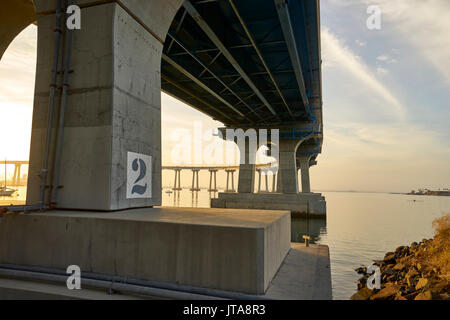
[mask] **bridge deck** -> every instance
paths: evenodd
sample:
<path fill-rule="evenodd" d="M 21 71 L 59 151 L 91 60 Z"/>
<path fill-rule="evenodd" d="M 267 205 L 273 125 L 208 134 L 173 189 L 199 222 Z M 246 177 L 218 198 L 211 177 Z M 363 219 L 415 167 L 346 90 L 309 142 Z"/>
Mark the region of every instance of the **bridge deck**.
<path fill-rule="evenodd" d="M 321 73 L 319 4 L 317 0 L 299 1 L 291 1 L 287 4 L 278 0 L 258 0 L 256 6 L 254 1 L 206 1 L 192 0 L 185 2 L 184 7 L 178 13 L 170 29 L 164 49 L 162 68 L 162 90 L 227 125 L 275 125 L 321 122 Z"/>

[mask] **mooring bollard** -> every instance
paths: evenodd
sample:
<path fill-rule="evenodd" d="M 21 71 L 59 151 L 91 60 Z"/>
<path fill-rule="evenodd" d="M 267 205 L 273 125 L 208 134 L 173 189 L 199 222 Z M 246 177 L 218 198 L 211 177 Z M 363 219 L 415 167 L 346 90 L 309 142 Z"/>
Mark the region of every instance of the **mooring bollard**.
<path fill-rule="evenodd" d="M 303 239 L 305 239 L 305 246 L 308 247 L 309 247 L 309 242 L 311 239 L 311 237 L 306 235 L 303 235 Z"/>

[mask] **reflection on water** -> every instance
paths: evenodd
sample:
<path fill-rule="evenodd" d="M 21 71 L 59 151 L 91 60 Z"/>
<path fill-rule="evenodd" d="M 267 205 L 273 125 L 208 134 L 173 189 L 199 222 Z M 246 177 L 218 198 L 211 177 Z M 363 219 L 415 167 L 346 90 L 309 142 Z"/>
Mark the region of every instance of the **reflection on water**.
<path fill-rule="evenodd" d="M 358 276 L 354 270 L 358 266 L 363 265 L 367 266 L 371 264 L 373 259 L 382 259 L 385 253 L 392 250 L 401 245 L 408 245 L 414 241 L 418 242 L 425 238 L 433 237 L 432 221 L 446 213 L 450 213 L 450 197 L 427 197 L 387 194 L 347 193 L 328 192 L 324 193 L 327 201 L 327 219 L 292 218 L 291 223 L 291 242 L 303 242 L 302 235 L 309 235 L 316 243 L 329 245 L 330 249 L 331 268 L 334 299 L 347 299 L 355 292 Z M 209 207 L 211 198 L 218 195 L 205 191 L 195 192 L 183 191 L 170 194 L 163 192 L 163 206 Z"/>
<path fill-rule="evenodd" d="M 291 218 L 291 241 L 293 242 L 304 243 L 303 235 L 307 235 L 311 237 L 311 241 L 310 242 L 314 243 L 318 242 L 322 234 L 326 234 L 326 219 L 324 218 L 306 219 L 308 218 Z"/>

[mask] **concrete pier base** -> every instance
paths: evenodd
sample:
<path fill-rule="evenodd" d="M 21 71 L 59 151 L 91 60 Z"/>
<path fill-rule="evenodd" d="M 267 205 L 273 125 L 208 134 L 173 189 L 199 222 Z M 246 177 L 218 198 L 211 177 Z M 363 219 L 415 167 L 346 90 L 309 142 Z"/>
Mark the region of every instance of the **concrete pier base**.
<path fill-rule="evenodd" d="M 289 210 L 292 215 L 304 215 L 321 217 L 326 216 L 326 202 L 324 197 L 318 193 L 302 193 L 292 194 L 270 193 L 220 193 L 217 199 L 211 199 L 211 208 L 228 208 L 251 209 L 274 210 Z"/>
<path fill-rule="evenodd" d="M 47 300 L 64 300 L 68 299 L 87 300 L 171 299 L 190 300 L 230 299 L 230 298 L 176 291 L 147 286 L 144 290 L 137 291 L 120 283 L 105 283 L 96 285 L 82 279 L 82 290 L 67 290 L 65 283 L 65 278 L 51 281 L 40 281 L 31 277 L 25 273 L 15 273 L 15 277 L 6 277 L 10 272 L 0 268 L 0 300 L 14 299 Z M 285 300 L 332 300 L 332 292 L 329 250 L 327 246 L 313 244 L 308 247 L 298 243 L 291 243 L 291 248 L 265 294 L 261 296 L 266 299 Z M 251 299 L 259 297 L 250 295 L 241 298 Z M 116 294 L 109 294 L 109 288 L 113 288 Z"/>
<path fill-rule="evenodd" d="M 8 215 L 2 218 L 0 225 L 0 264 L 28 266 L 65 270 L 71 265 L 78 265 L 84 272 L 211 289 L 258 295 L 264 294 L 290 249 L 290 238 L 291 228 L 289 211 L 273 211 L 221 209 L 153 208 L 109 213 L 93 212 L 59 211 L 18 215 Z"/>

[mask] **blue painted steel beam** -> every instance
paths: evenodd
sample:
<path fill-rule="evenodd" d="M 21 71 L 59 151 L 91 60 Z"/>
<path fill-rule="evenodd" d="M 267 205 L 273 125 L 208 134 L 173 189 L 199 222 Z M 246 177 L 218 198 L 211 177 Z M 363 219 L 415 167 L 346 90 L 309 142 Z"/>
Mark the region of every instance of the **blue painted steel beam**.
<path fill-rule="evenodd" d="M 298 47 L 294 32 L 292 25 L 288 4 L 287 0 L 274 0 L 275 4 L 278 14 L 286 43 L 288 48 L 290 58 L 295 72 L 295 76 L 297 81 L 301 96 L 302 101 L 308 118 L 311 119 L 311 112 L 305 84 L 300 56 L 298 51 Z"/>
<path fill-rule="evenodd" d="M 252 45 L 259 58 L 271 80 L 278 94 L 282 100 L 292 119 L 295 120 L 295 118 L 283 94 L 280 90 L 278 84 L 274 78 L 268 65 L 263 56 L 263 55 L 255 41 L 239 11 L 233 1 L 234 0 L 229 0 L 230 5 L 238 18 L 240 23 Z"/>
<path fill-rule="evenodd" d="M 184 7 L 197 24 L 222 53 L 224 56 L 236 70 L 240 75 L 246 82 L 264 104 L 268 108 L 272 114 L 276 116 L 277 114 L 270 104 L 246 73 L 235 59 L 231 54 L 226 47 L 210 27 L 191 3 L 189 0 L 186 0 L 183 5 Z"/>
<path fill-rule="evenodd" d="M 169 32 L 168 35 L 184 50 L 207 71 L 218 81 L 233 95 L 243 104 L 259 118 L 261 119 L 261 116 L 252 109 L 236 92 L 232 89 L 215 73 L 189 48 L 188 48 L 186 44 L 184 43 L 174 35 Z"/>
<path fill-rule="evenodd" d="M 202 82 L 196 77 L 173 60 L 169 57 L 163 53 L 162 58 L 162 59 L 171 65 L 185 76 L 192 80 L 193 82 L 216 98 L 217 99 L 238 114 L 238 115 L 251 121 L 251 119 L 248 119 L 242 112 L 237 109 L 226 100 Z"/>

